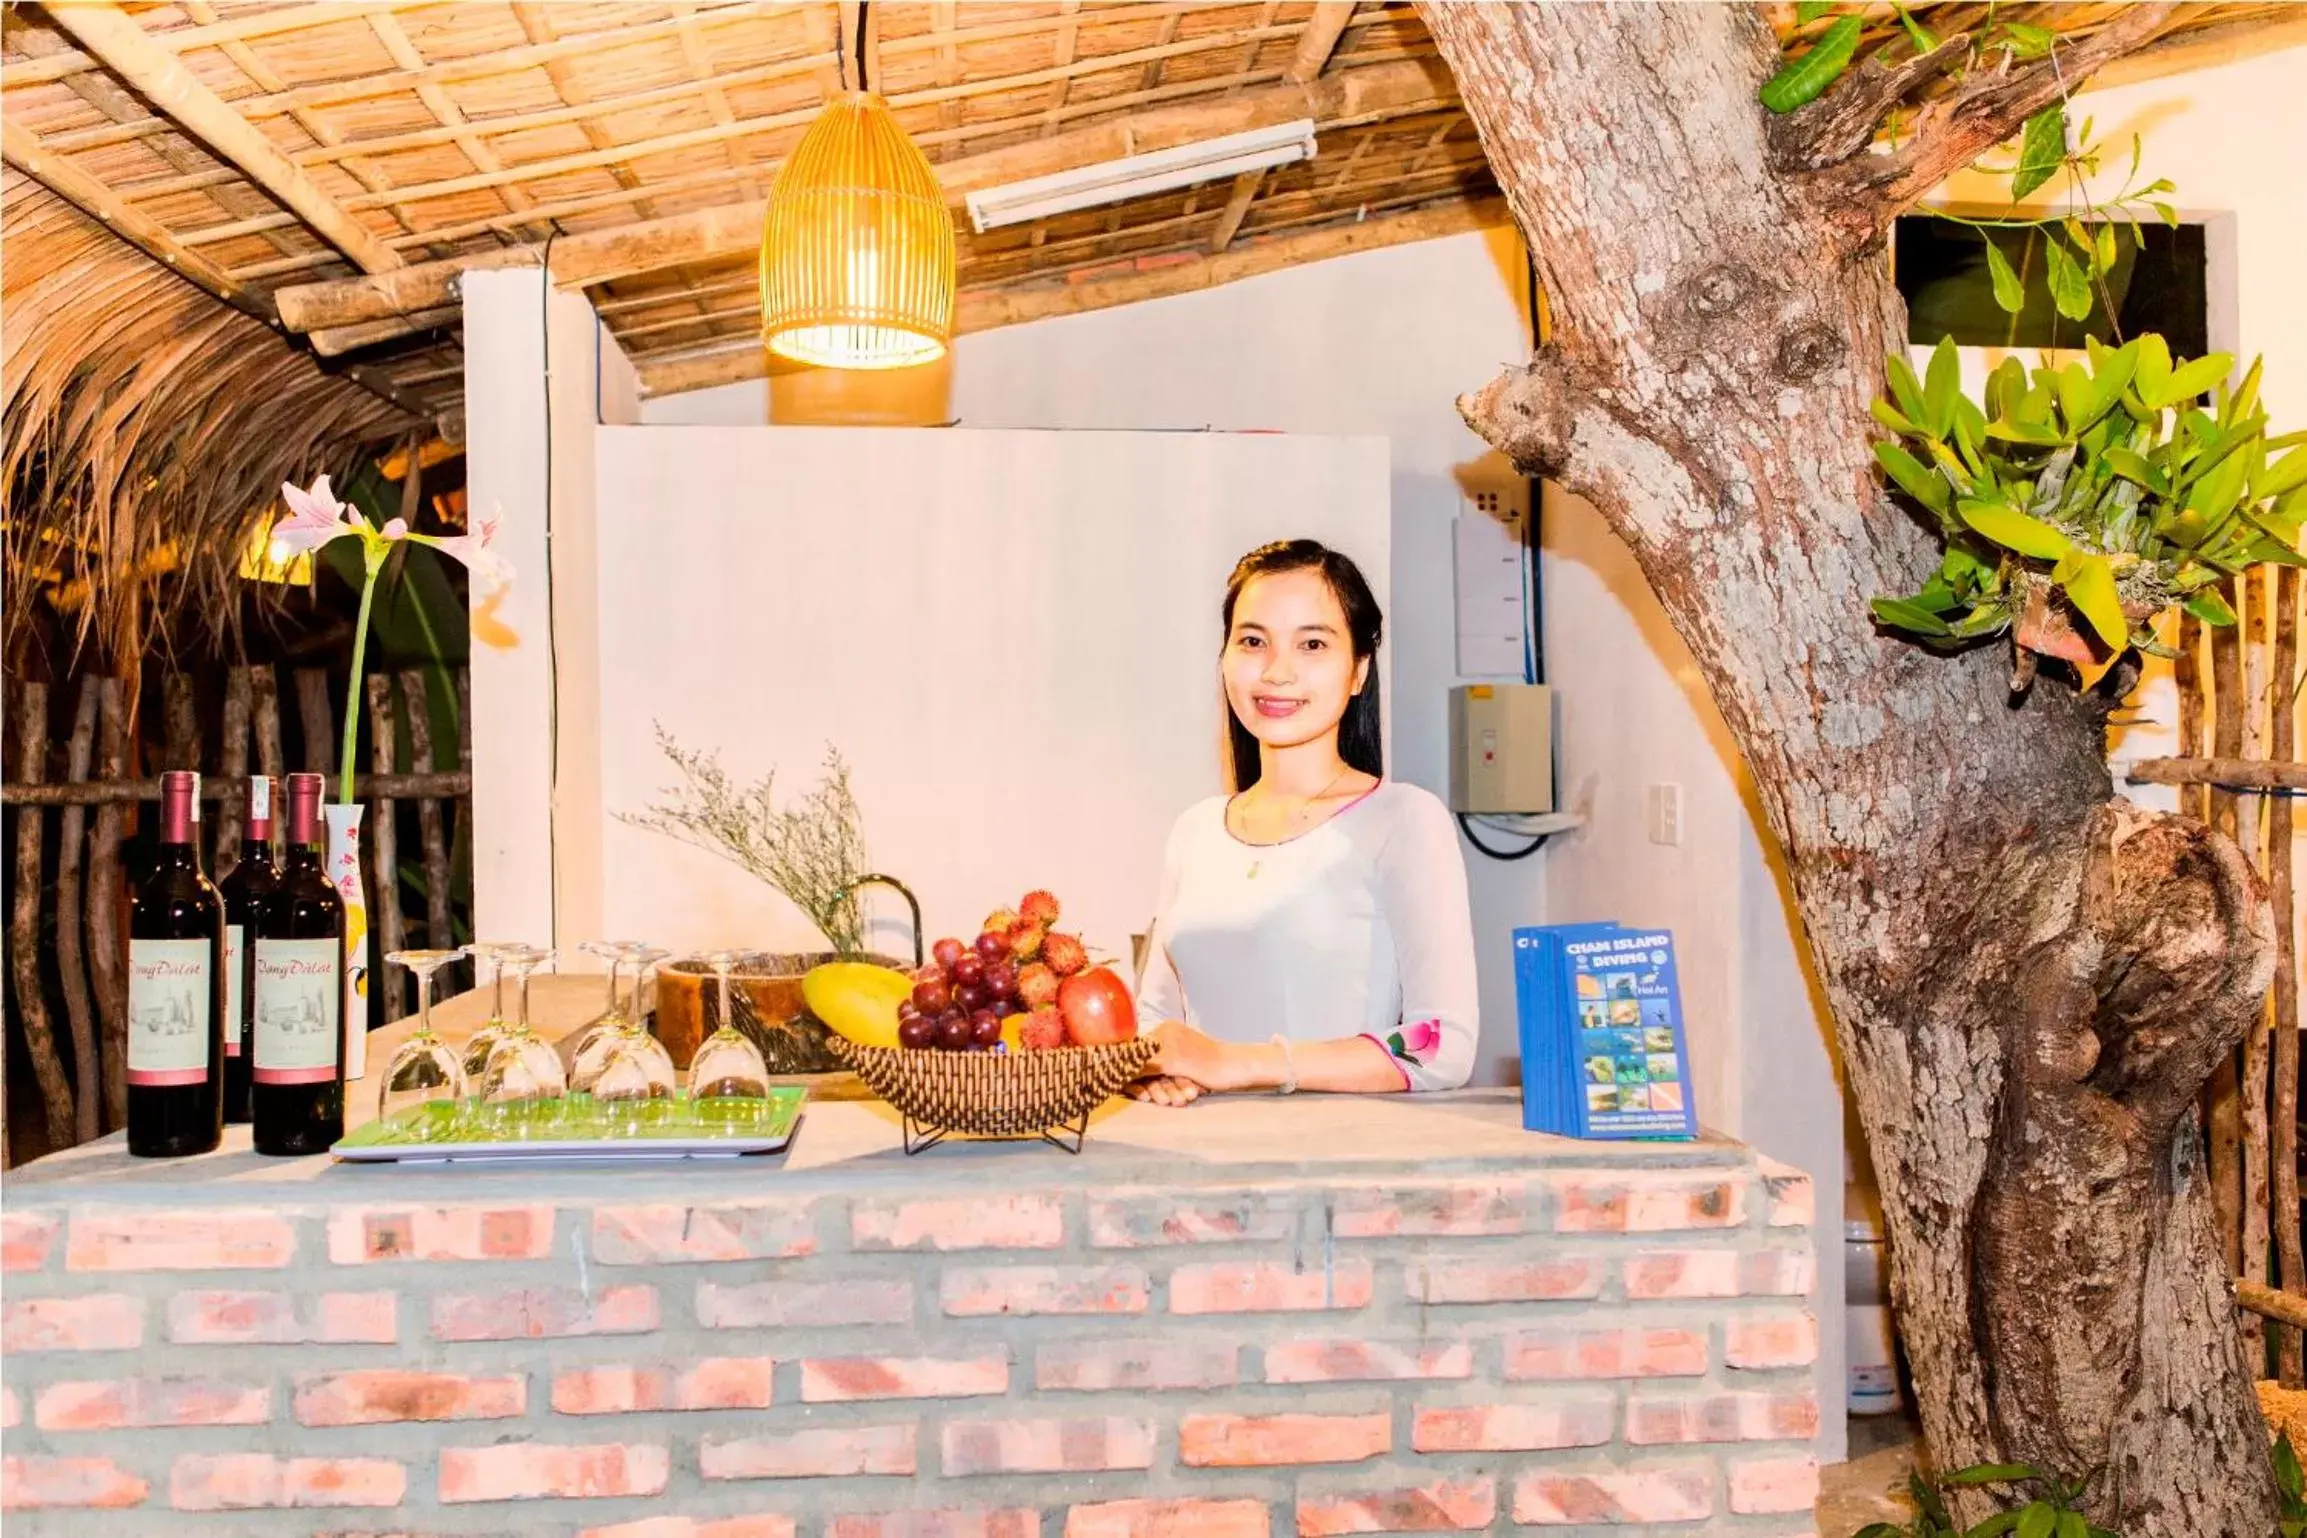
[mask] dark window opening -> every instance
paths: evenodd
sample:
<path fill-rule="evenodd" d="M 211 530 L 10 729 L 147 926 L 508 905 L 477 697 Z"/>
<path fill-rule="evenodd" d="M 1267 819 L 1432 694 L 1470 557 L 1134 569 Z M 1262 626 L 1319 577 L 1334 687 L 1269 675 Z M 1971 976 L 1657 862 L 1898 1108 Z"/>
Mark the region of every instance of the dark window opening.
<path fill-rule="evenodd" d="M 2044 242 L 2059 237 L 2055 228 L 1980 229 L 1931 216 L 1909 215 L 1894 222 L 1894 269 L 1897 286 L 1908 307 L 1908 341 L 1929 346 L 1950 335 L 1958 345 L 2019 348 L 2080 348 L 2086 335 L 2111 345 L 2149 330 L 2163 334 L 2175 356 L 2192 357 L 2211 351 L 2207 335 L 2207 269 L 2203 226 L 2185 223 L 2175 229 L 2153 222 L 2142 225 L 2143 245 L 2134 249 L 2128 224 L 2116 224 L 2117 265 L 2094 286 L 2093 308 L 2083 321 L 2070 320 L 2055 310 L 2045 277 Z M 1991 237 L 2022 281 L 2026 304 L 2015 316 L 1994 302 L 1984 242 Z M 2100 225 L 2087 221 L 2084 227 L 2095 234 Z"/>

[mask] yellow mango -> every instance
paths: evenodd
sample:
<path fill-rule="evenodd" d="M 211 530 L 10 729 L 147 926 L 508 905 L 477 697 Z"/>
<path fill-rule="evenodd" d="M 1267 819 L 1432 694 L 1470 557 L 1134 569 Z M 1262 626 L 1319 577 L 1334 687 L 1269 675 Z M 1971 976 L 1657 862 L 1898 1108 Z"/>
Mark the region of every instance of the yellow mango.
<path fill-rule="evenodd" d="M 898 1006 L 912 994 L 913 982 L 905 973 L 868 963 L 832 962 L 814 968 L 803 977 L 804 1000 L 812 1014 L 844 1037 L 862 1046 L 889 1048 L 898 1047 Z"/>
<path fill-rule="evenodd" d="M 1015 1054 L 1026 1050 L 1020 1033 L 1030 1017 L 1024 1013 L 1013 1013 L 1003 1018 L 1000 1038 L 1009 1053 Z"/>

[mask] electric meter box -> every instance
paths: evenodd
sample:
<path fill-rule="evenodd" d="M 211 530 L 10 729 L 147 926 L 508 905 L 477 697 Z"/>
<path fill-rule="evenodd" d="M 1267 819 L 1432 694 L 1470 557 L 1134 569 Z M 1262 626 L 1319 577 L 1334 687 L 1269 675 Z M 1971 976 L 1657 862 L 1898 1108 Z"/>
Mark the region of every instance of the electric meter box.
<path fill-rule="evenodd" d="M 1449 714 L 1451 732 L 1450 799 L 1453 811 L 1470 814 L 1542 814 L 1554 811 L 1552 690 L 1544 684 L 1498 683 L 1459 686 L 1451 690 Z"/>

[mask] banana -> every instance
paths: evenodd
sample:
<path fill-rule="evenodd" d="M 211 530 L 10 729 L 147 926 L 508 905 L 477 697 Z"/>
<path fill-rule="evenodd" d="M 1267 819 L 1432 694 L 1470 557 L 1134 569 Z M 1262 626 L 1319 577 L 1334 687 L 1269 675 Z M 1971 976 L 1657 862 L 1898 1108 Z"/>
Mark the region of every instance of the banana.
<path fill-rule="evenodd" d="M 803 978 L 804 999 L 810 1011 L 832 1029 L 859 1045 L 881 1048 L 898 1047 L 898 1005 L 912 994 L 913 982 L 905 973 L 864 962 L 831 962 L 812 969 Z"/>

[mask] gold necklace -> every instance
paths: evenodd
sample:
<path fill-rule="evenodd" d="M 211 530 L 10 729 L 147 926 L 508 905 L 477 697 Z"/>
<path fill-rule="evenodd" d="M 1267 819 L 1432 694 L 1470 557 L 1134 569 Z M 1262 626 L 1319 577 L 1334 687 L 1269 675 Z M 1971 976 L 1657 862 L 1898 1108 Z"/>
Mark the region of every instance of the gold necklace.
<path fill-rule="evenodd" d="M 1302 822 L 1309 813 L 1313 805 L 1325 798 L 1353 771 L 1349 763 L 1326 785 L 1311 797 L 1304 799 L 1289 817 L 1289 822 L 1292 826 Z M 1245 879 L 1256 879 L 1264 862 L 1262 854 L 1254 857 L 1246 873 Z M 1289 842 L 1287 838 L 1269 841 L 1273 843 Z"/>

